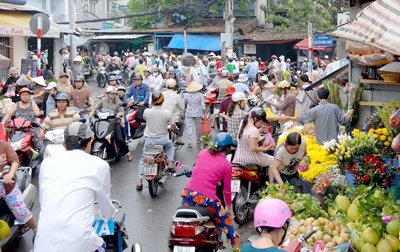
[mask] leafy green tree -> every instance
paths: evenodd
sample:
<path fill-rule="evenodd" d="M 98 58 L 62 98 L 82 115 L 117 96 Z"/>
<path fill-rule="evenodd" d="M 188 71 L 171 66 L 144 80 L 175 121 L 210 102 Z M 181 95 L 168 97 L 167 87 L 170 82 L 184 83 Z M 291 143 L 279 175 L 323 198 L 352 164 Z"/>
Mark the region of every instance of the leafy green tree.
<path fill-rule="evenodd" d="M 270 1 L 270 5 L 268 8 L 262 5 L 261 8 L 266 14 L 266 22 L 273 23 L 276 30 L 282 31 L 287 30 L 290 28 L 300 28 L 307 29 L 308 25 L 308 22 L 312 22 L 314 31 L 315 30 L 323 32 L 332 29 L 336 26 L 336 17 L 339 10 L 344 11 L 346 7 L 346 4 L 339 0 L 281 0 L 278 5 L 273 3 L 276 1 Z"/>

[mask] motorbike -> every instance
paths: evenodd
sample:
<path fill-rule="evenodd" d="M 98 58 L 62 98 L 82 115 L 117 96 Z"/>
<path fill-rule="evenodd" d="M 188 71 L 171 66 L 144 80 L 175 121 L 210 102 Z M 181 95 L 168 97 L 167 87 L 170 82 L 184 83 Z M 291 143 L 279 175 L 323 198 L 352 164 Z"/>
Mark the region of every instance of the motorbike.
<path fill-rule="evenodd" d="M 19 159 L 21 166 L 28 166 L 33 168 L 31 169 L 36 169 L 40 163 L 39 154 L 38 156 L 40 150 L 36 151 L 33 144 L 32 139 L 32 132 L 29 130 L 31 129 L 40 127 L 40 125 L 35 122 L 31 122 L 25 118 L 14 118 L 13 120 L 9 120 L 6 124 L 8 130 L 6 138 L 13 148 L 19 157 Z"/>
<path fill-rule="evenodd" d="M 177 144 L 177 138 L 179 133 L 179 129 L 177 125 L 175 129 L 176 130 L 170 131 L 169 132 L 169 139 L 171 140 L 175 147 L 175 151 L 179 150 L 181 149 L 183 145 L 181 144 Z M 169 124 L 168 129 L 172 128 L 171 127 Z"/>
<path fill-rule="evenodd" d="M 121 156 L 114 142 L 114 132 L 115 124 L 120 122 L 120 118 L 117 118 L 116 114 L 114 111 L 106 109 L 102 109 L 94 112 L 94 120 L 92 124 L 92 129 L 94 133 L 94 139 L 91 150 L 91 154 L 99 157 L 104 160 L 108 162 L 112 162 L 113 161 L 117 162 L 120 160 Z"/>
<path fill-rule="evenodd" d="M 181 206 L 176 211 L 172 218 L 172 221 L 170 229 L 170 235 L 168 239 L 168 246 L 171 252 L 185 251 L 189 252 L 206 251 L 218 251 L 223 248 L 222 231 L 214 220 L 212 212 L 205 208 L 197 206 Z M 190 177 L 192 172 L 186 170 L 173 176 L 177 177 L 182 176 Z"/>
<path fill-rule="evenodd" d="M 97 202 L 95 202 L 95 217 L 93 225 L 92 225 L 98 236 L 102 237 L 106 245 L 106 252 L 122 252 L 128 247 L 126 241 L 128 239 L 128 235 L 125 226 L 125 222 L 126 214 L 124 213 L 119 221 L 115 221 L 114 218 L 105 223 L 104 219 L 101 216 L 99 208 L 97 206 Z M 134 243 L 131 251 L 136 252 L 141 252 L 142 250 L 140 243 Z M 122 207 L 121 203 L 116 200 L 112 200 L 113 204 L 115 205 L 117 209 L 121 209 Z"/>
<path fill-rule="evenodd" d="M 111 72 L 110 72 L 109 76 L 116 76 L 116 80 L 118 85 L 122 85 L 126 86 L 128 85 L 127 82 L 129 80 L 124 77 L 125 75 L 123 71 L 119 70 L 115 70 Z"/>
<path fill-rule="evenodd" d="M 206 92 L 203 95 L 205 99 L 204 100 L 206 107 L 206 113 L 208 119 L 214 112 L 214 105 L 213 103 L 218 100 L 217 94 L 218 90 L 217 87 L 211 86 L 210 86 L 206 88 Z"/>
<path fill-rule="evenodd" d="M 90 64 L 86 64 L 83 69 L 83 72 L 85 80 L 89 79 L 92 75 L 92 70 Z"/>
<path fill-rule="evenodd" d="M 249 214 L 255 207 L 257 203 L 261 198 L 259 194 L 259 190 L 263 187 L 268 179 L 267 167 L 260 167 L 255 164 L 245 166 L 237 163 L 232 163 L 232 180 L 231 184 L 232 198 L 233 211 L 235 215 L 235 219 L 234 220 L 237 224 L 242 225 L 248 220 Z"/>
<path fill-rule="evenodd" d="M 167 160 L 166 154 L 162 145 L 146 144 L 146 150 L 143 154 L 143 163 L 144 167 L 143 172 L 144 177 L 148 182 L 149 188 L 149 192 L 152 197 L 156 197 L 158 192 L 158 187 L 164 187 L 166 182 L 172 173 L 168 169 Z M 175 165 L 176 168 L 179 169 L 183 166 L 180 162 L 176 162 Z"/>
<path fill-rule="evenodd" d="M 64 130 L 62 129 L 57 129 L 55 130 L 48 131 L 45 133 L 44 150 L 43 155 L 43 159 L 45 159 L 51 156 L 64 152 L 65 150 L 64 146 L 62 144 L 64 140 Z"/>
<path fill-rule="evenodd" d="M 138 103 L 134 103 L 129 109 L 131 110 L 126 115 L 129 125 L 131 138 L 132 140 L 140 138 L 144 135 L 144 131 L 146 126 L 146 122 L 143 120 L 139 120 L 136 118 L 139 108 Z"/>
<path fill-rule="evenodd" d="M 99 66 L 97 70 L 97 80 L 98 86 L 104 88 L 106 86 L 108 78 L 107 74 L 106 67 L 102 66 Z"/>
<path fill-rule="evenodd" d="M 35 186 L 31 182 L 32 172 L 32 168 L 28 167 L 19 167 L 16 173 L 18 186 L 22 193 L 22 199 L 26 205 L 29 210 L 32 210 L 35 202 L 35 198 L 37 194 L 37 190 Z M 0 241 L 0 248 L 7 246 L 8 243 L 14 239 L 21 236 L 30 229 L 25 224 L 21 224 L 16 221 L 14 216 L 3 199 L 0 199 L 0 219 L 4 221 L 9 225 L 10 229 L 10 234 L 4 239 Z M 6 166 L 0 174 L 0 182 L 3 182 L 3 177 L 11 170 L 10 166 Z"/>

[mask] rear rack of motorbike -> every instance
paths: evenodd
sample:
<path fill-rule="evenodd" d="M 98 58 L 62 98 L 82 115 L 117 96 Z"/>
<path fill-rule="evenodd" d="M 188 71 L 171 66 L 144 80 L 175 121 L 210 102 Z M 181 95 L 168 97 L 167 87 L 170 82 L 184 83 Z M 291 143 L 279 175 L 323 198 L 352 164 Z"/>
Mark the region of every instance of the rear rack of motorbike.
<path fill-rule="evenodd" d="M 162 145 L 158 145 L 148 144 L 147 146 L 146 144 L 146 149 L 145 154 L 150 155 L 156 155 L 162 152 L 163 152 L 164 148 Z"/>
<path fill-rule="evenodd" d="M 178 209 L 173 217 L 173 221 L 178 222 L 187 222 L 185 223 L 194 222 L 205 222 L 210 220 L 210 217 L 208 216 L 204 216 L 198 211 L 194 209 Z"/>

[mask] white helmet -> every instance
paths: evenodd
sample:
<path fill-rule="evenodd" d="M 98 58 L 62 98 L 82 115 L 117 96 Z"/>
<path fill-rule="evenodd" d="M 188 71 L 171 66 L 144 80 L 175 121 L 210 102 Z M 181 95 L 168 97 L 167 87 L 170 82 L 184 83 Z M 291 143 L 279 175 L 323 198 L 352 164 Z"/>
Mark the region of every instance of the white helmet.
<path fill-rule="evenodd" d="M 106 89 L 106 93 L 112 93 L 116 94 L 117 92 L 117 88 L 113 86 L 108 86 Z"/>
<path fill-rule="evenodd" d="M 236 92 L 232 94 L 232 98 L 231 98 L 233 102 L 237 102 L 239 101 L 246 100 L 246 97 L 244 93 L 240 92 Z"/>

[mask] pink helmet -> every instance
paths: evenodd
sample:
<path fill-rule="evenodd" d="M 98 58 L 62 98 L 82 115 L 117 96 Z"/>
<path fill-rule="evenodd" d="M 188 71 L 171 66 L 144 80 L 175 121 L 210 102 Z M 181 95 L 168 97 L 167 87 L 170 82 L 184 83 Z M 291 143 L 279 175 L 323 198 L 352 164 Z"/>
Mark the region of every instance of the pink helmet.
<path fill-rule="evenodd" d="M 260 201 L 257 205 L 255 209 L 254 216 L 254 226 L 256 229 L 260 227 L 266 227 L 279 228 L 283 227 L 286 222 L 292 217 L 291 211 L 288 205 L 283 201 L 279 199 L 271 198 L 273 199 L 267 199 Z"/>

